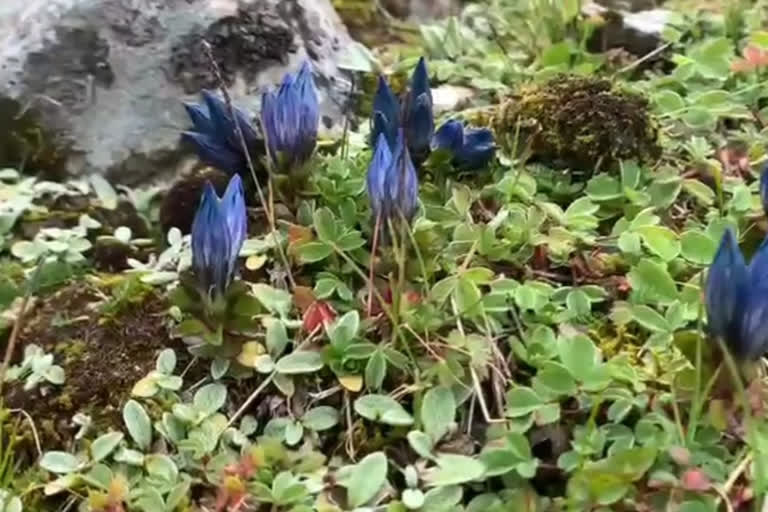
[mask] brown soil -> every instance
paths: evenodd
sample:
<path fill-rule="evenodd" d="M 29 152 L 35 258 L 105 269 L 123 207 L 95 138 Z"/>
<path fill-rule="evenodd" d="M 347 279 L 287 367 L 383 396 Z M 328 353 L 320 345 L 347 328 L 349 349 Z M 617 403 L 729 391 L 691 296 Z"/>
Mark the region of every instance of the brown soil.
<path fill-rule="evenodd" d="M 168 306 L 153 290 L 145 290 L 134 303 L 112 309 L 110 315 L 99 315 L 100 309 L 105 303 L 104 294 L 87 283 L 77 282 L 44 299 L 22 329 L 16 353 L 18 358 L 27 344 L 33 343 L 54 355 L 54 362 L 64 368 L 67 379 L 62 387 L 39 386 L 30 392 L 23 391 L 21 383 L 12 383 L 6 386 L 5 400 L 8 407 L 24 409 L 34 420 L 43 445 L 47 448 L 61 447 L 70 441 L 77 428 L 71 421 L 74 414 L 80 412 L 90 415 L 97 431 L 122 424 L 121 409 L 134 383 L 154 368 L 156 357 L 161 350 L 173 344 L 168 333 L 165 311 Z M 179 366 L 185 364 L 186 351 L 178 350 Z M 31 432 L 25 432 L 25 438 L 31 439 Z"/>

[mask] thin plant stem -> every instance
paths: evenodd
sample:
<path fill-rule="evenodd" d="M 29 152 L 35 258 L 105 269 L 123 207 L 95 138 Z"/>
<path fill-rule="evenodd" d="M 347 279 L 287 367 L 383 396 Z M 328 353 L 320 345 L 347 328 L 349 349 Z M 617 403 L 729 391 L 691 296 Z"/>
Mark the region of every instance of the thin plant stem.
<path fill-rule="evenodd" d="M 19 313 L 15 320 L 8 342 L 0 371 L 0 401 L 3 396 L 3 389 L 7 370 L 10 364 L 19 335 L 25 318 L 25 314 L 34 289 L 35 288 L 43 266 L 44 257 L 40 257 L 37 262 L 37 266 L 28 283 L 20 307 Z"/>
<path fill-rule="evenodd" d="M 272 371 L 262 382 L 246 400 L 229 420 L 225 428 L 225 429 L 231 427 L 239 417 L 243 415 L 248 408 L 268 385 L 272 382 L 276 375 L 276 371 Z"/>
<path fill-rule="evenodd" d="M 282 264 L 285 268 L 292 288 L 296 286 L 288 260 L 281 243 L 280 243 L 273 210 L 268 208 L 268 204 L 256 174 L 252 159 L 245 138 L 224 80 L 217 62 L 213 54 L 212 47 L 207 41 L 203 41 L 202 45 L 210 62 L 212 69 L 228 108 L 231 119 L 232 118 L 240 144 L 245 156 L 248 168 L 255 185 L 258 197 L 262 207 L 267 214 L 267 219 L 270 227 L 271 233 L 274 238 Z M 269 181 L 271 186 L 271 173 L 269 173 Z M 262 130 L 266 138 L 267 136 L 266 131 Z"/>
<path fill-rule="evenodd" d="M 382 217 L 380 211 L 376 218 L 371 253 L 371 259 L 369 265 L 369 291 L 367 305 L 367 315 L 370 317 L 372 313 L 373 301 L 374 265 L 375 257 L 378 249 L 379 231 L 381 228 L 381 223 Z"/>

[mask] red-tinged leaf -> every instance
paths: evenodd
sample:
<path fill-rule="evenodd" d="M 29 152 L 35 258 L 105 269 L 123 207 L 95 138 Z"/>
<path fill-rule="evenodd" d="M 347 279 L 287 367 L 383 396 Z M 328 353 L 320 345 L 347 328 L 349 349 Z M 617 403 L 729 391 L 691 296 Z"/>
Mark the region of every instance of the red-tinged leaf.
<path fill-rule="evenodd" d="M 314 240 L 314 234 L 311 228 L 295 224 L 288 227 L 288 253 L 295 258 L 299 247 Z"/>
<path fill-rule="evenodd" d="M 405 293 L 405 298 L 407 302 L 413 305 L 418 304 L 422 301 L 422 297 L 420 293 L 412 290 Z"/>
<path fill-rule="evenodd" d="M 334 309 L 326 301 L 314 301 L 305 312 L 303 316 L 303 326 L 304 330 L 311 333 L 322 326 L 327 328 L 335 319 L 337 315 Z"/>
<path fill-rule="evenodd" d="M 683 488 L 689 491 L 708 491 L 711 487 L 711 483 L 707 475 L 701 469 L 690 469 L 684 472 L 680 480 Z"/>

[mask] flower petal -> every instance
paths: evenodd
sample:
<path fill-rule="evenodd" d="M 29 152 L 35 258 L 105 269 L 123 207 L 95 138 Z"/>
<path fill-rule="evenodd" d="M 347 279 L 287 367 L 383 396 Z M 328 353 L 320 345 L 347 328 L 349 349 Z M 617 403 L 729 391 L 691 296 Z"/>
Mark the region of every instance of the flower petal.
<path fill-rule="evenodd" d="M 414 156 L 418 156 L 421 160 L 429 152 L 431 140 L 434 132 L 434 122 L 433 118 L 431 97 L 425 93 L 415 96 L 411 95 L 407 104 L 407 111 L 404 126 L 408 149 Z"/>
<path fill-rule="evenodd" d="M 461 149 L 456 155 L 456 162 L 457 166 L 468 170 L 474 170 L 481 169 L 487 166 L 495 154 L 496 148 L 492 132 L 484 127 L 480 129 L 470 129 L 465 132 L 464 144 Z"/>
<path fill-rule="evenodd" d="M 374 146 L 378 142 L 379 134 L 385 133 L 390 146 L 390 150 L 394 149 L 396 142 L 397 133 L 400 122 L 400 107 L 399 102 L 390 87 L 387 81 L 383 76 L 379 76 L 378 87 L 373 100 L 373 111 L 371 137 L 371 144 Z"/>
<path fill-rule="evenodd" d="M 383 210 L 386 192 L 386 179 L 392 160 L 392 155 L 386 138 L 384 134 L 380 134 L 373 157 L 369 166 L 367 176 L 367 189 L 372 210 L 375 220 L 380 214 L 384 214 Z"/>
<path fill-rule="evenodd" d="M 706 304 L 709 330 L 713 336 L 721 338 L 731 347 L 736 347 L 740 346 L 738 316 L 741 312 L 741 304 L 748 289 L 748 271 L 743 256 L 732 231 L 728 228 L 723 236 L 712 264 L 709 269 L 706 285 Z"/>
<path fill-rule="evenodd" d="M 247 216 L 242 182 L 240 176 L 236 174 L 230 180 L 221 201 L 223 211 L 225 215 L 231 242 L 231 251 L 228 259 L 229 265 L 229 275 L 234 276 L 234 268 L 240 251 L 247 235 Z"/>
<path fill-rule="evenodd" d="M 201 133 L 193 132 L 182 132 L 182 139 L 188 141 L 194 146 L 200 160 L 206 164 L 229 173 L 237 173 L 243 171 L 246 167 L 246 162 L 243 154 L 232 150 L 218 139 L 213 136 Z"/>
<path fill-rule="evenodd" d="M 444 123 L 435 133 L 432 140 L 431 146 L 433 150 L 446 150 L 455 153 L 461 149 L 464 144 L 464 125 L 459 121 L 452 119 Z"/>
<path fill-rule="evenodd" d="M 726 337 L 726 342 L 733 355 L 740 359 L 756 359 L 762 356 L 768 349 L 768 283 L 764 283 L 760 286 L 752 286 L 743 302 L 744 306 L 739 312 L 740 318 L 738 336 Z"/>
<path fill-rule="evenodd" d="M 231 240 L 226 218 L 220 202 L 212 183 L 206 182 L 199 207 L 192 225 L 191 242 L 192 247 L 193 265 L 196 274 L 202 288 L 209 295 L 213 293 L 223 294 L 230 282 L 230 278 L 228 261 L 231 253 Z"/>

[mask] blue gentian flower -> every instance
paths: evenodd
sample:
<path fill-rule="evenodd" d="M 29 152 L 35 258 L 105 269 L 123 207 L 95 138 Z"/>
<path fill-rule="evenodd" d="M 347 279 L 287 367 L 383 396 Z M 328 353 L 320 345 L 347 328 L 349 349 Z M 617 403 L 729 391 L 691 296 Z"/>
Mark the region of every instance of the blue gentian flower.
<path fill-rule="evenodd" d="M 400 125 L 400 107 L 398 99 L 394 94 L 385 78 L 380 75 L 378 83 L 378 87 L 373 100 L 373 110 L 371 122 L 371 142 L 372 146 L 377 147 L 380 134 L 384 134 L 391 149 L 395 147 L 397 135 Z"/>
<path fill-rule="evenodd" d="M 374 220 L 379 221 L 385 226 L 402 218 L 408 222 L 412 219 L 418 208 L 418 177 L 404 140 L 403 130 L 400 130 L 396 139 L 395 152 L 390 152 L 389 145 L 384 134 L 380 134 L 372 160 L 369 166 L 367 178 L 367 187 Z"/>
<path fill-rule="evenodd" d="M 319 105 L 311 68 L 309 63 L 305 62 L 297 74 L 286 74 L 281 85 L 277 91 L 269 91 L 263 95 L 261 116 L 263 130 L 266 136 L 268 155 L 275 172 L 284 174 L 298 170 L 309 160 L 316 146 L 319 121 Z"/>
<path fill-rule="evenodd" d="M 383 217 L 390 215 L 385 210 L 385 205 L 388 207 L 386 182 L 388 174 L 390 171 L 392 160 L 392 156 L 385 133 L 380 133 L 375 148 L 374 154 L 368 168 L 367 179 L 367 189 L 374 219 L 378 219 L 380 214 Z"/>
<path fill-rule="evenodd" d="M 389 215 L 395 218 L 403 217 L 409 223 L 418 209 L 418 179 L 415 168 L 401 130 L 398 136 L 396 147 L 393 153 L 390 169 L 386 182 L 390 204 Z"/>
<path fill-rule="evenodd" d="M 453 158 L 452 162 L 456 167 L 466 170 L 475 170 L 485 168 L 493 157 L 496 149 L 492 132 L 486 128 L 466 129 L 461 121 L 449 120 L 442 125 L 436 132 L 433 138 L 432 145 L 432 150 L 442 150 L 450 152 Z"/>
<path fill-rule="evenodd" d="M 210 299 L 222 296 L 234 278 L 237 258 L 246 237 L 246 213 L 242 182 L 239 175 L 233 175 L 221 200 L 210 182 L 205 185 L 200 204 L 193 223 L 191 237 L 193 267 L 202 290 Z"/>
<path fill-rule="evenodd" d="M 764 241 L 748 267 L 746 263 L 733 233 L 729 228 L 724 234 L 708 274 L 706 286 L 706 301 L 709 333 L 713 336 L 722 340 L 734 356 L 740 359 L 757 359 L 768 350 L 768 290 L 768 240 Z"/>
<path fill-rule="evenodd" d="M 228 107 L 225 102 L 209 91 L 202 91 L 203 104 L 185 103 L 184 106 L 194 126 L 193 130 L 183 132 L 182 137 L 193 144 L 200 159 L 206 164 L 228 173 L 233 174 L 247 171 L 247 161 L 232 118 Z M 235 114 L 248 148 L 254 148 L 259 141 L 258 137 L 245 112 L 235 107 Z"/>
<path fill-rule="evenodd" d="M 419 61 L 413 73 L 407 98 L 404 107 L 403 125 L 408 148 L 411 154 L 421 162 L 428 155 L 434 130 L 433 107 L 433 101 L 428 73 L 425 60 L 422 56 Z"/>

